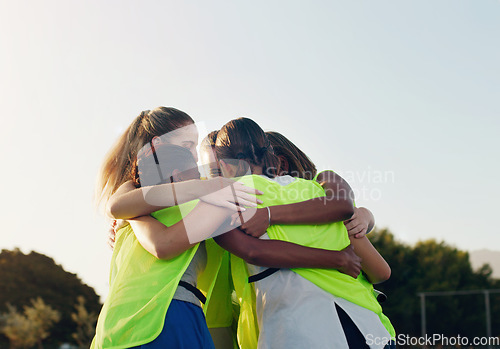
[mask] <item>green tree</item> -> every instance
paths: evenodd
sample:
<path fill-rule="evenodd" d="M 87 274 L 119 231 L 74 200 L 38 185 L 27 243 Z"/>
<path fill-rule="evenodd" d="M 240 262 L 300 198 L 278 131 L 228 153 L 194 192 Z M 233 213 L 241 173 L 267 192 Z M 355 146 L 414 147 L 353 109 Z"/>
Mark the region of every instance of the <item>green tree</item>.
<path fill-rule="evenodd" d="M 29 348 L 37 345 L 39 349 L 43 349 L 42 341 L 49 336 L 51 327 L 60 320 L 60 313 L 45 303 L 41 298 L 31 299 L 32 306 L 24 306 L 24 314 L 21 313 L 13 306 L 7 303 L 8 313 L 2 315 L 6 321 L 0 330 L 9 338 L 11 344 L 11 348 Z"/>
<path fill-rule="evenodd" d="M 72 320 L 71 315 L 75 310 L 75 300 L 80 296 L 84 297 L 86 309 L 90 312 L 99 313 L 101 306 L 98 296 L 92 288 L 85 284 L 74 274 L 66 271 L 51 258 L 45 255 L 34 252 L 24 254 L 18 249 L 12 251 L 3 249 L 0 255 L 0 301 L 0 314 L 8 310 L 6 306 L 7 302 L 20 309 L 31 304 L 30 300 L 39 297 L 61 314 L 61 321 L 52 329 L 50 337 L 45 341 L 48 345 L 66 342 L 74 342 L 72 335 L 77 329 L 77 324 Z M 6 346 L 8 342 L 7 338 L 0 334 L 0 348 Z"/>
<path fill-rule="evenodd" d="M 94 335 L 96 326 L 97 316 L 97 312 L 88 312 L 85 306 L 85 300 L 83 296 L 79 296 L 77 300 L 75 307 L 76 312 L 71 314 L 72 319 L 77 325 L 76 332 L 72 334 L 72 336 L 81 349 L 90 347 L 90 345 Z"/>
<path fill-rule="evenodd" d="M 383 304 L 384 312 L 391 320 L 397 332 L 418 337 L 421 333 L 421 313 L 420 300 L 416 293 L 431 291 L 448 291 L 486 289 L 500 289 L 500 281 L 491 279 L 491 268 L 486 265 L 477 271 L 473 270 L 470 263 L 468 253 L 460 250 L 443 242 L 438 242 L 434 240 L 422 241 L 413 246 L 396 241 L 393 234 L 386 229 L 373 232 L 369 236 L 371 241 L 388 262 L 392 270 L 391 279 L 375 287 L 387 294 L 388 300 Z M 427 333 L 440 333 L 450 336 L 460 335 L 470 337 L 486 335 L 484 295 L 426 297 L 426 307 Z M 500 298 L 492 294 L 491 307 L 493 335 L 500 335 L 500 316 L 494 314 L 500 314 Z"/>
<path fill-rule="evenodd" d="M 9 339 L 11 348 L 22 348 L 31 347 L 36 344 L 36 340 L 31 331 L 31 324 L 27 320 L 22 314 L 18 312 L 16 308 L 7 303 L 8 313 L 2 314 L 3 322 L 1 327 L 0 332 L 4 333 Z"/>

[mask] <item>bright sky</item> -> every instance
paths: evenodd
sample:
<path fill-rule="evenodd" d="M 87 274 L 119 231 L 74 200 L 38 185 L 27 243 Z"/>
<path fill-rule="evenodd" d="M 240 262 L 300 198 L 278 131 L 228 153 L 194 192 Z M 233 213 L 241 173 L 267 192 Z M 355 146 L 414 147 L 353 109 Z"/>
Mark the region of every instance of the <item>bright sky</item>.
<path fill-rule="evenodd" d="M 406 243 L 434 237 L 463 249 L 500 249 L 500 236 L 497 222 L 500 191 L 498 183 L 500 138 L 500 0 L 378 1 L 145 1 L 0 1 L 0 88 L 2 165 L 1 169 L 0 248 L 34 250 L 50 256 L 106 296 L 110 249 L 106 246 L 107 226 L 104 216 L 93 208 L 92 197 L 97 171 L 104 156 L 115 139 L 141 111 L 162 105 L 177 107 L 214 130 L 238 115 L 251 117 L 265 129 L 282 132 L 306 152 L 321 169 L 333 169 L 343 174 L 358 194 L 357 203 L 373 210 L 379 227 L 388 227 Z"/>

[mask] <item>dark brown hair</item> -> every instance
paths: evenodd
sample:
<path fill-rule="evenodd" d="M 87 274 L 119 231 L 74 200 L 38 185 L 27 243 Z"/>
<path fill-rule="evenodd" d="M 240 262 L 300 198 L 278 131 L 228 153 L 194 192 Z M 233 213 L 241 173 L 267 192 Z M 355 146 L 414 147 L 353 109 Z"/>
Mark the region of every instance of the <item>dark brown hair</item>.
<path fill-rule="evenodd" d="M 270 131 L 271 132 L 266 132 L 266 134 L 273 147 L 275 153 L 278 157 L 282 157 L 288 162 L 288 170 L 286 174 L 296 177 L 311 180 L 316 176 L 317 170 L 315 165 L 306 154 L 302 151 L 292 142 L 287 138 L 278 132 Z"/>
<path fill-rule="evenodd" d="M 219 160 L 238 160 L 239 169 L 237 175 L 243 175 L 249 167 L 244 164 L 262 166 L 262 173 L 270 177 L 275 177 L 279 163 L 278 157 L 273 153 L 273 149 L 266 135 L 259 125 L 249 118 L 239 118 L 230 121 L 224 125 L 218 133 L 215 146 L 216 155 Z"/>
<path fill-rule="evenodd" d="M 211 147 L 215 147 L 216 142 L 219 130 L 215 130 L 211 132 L 206 136 L 206 139 L 208 143 Z"/>

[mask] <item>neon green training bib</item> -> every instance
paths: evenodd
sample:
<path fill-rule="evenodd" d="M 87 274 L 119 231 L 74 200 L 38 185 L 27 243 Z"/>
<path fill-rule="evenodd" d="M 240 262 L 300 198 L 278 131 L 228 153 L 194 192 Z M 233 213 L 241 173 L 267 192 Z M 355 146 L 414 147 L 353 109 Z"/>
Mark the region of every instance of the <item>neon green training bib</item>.
<path fill-rule="evenodd" d="M 117 232 L 115 246 L 112 258 L 110 274 L 110 290 L 102 309 L 97 323 L 96 334 L 90 348 L 105 348 L 116 349 L 137 346 L 151 342 L 161 333 L 168 308 L 182 276 L 186 270 L 198 248 L 199 244 L 170 260 L 162 260 L 158 259 L 145 250 L 140 244 L 131 228 L 127 226 Z M 199 276 L 198 286 L 207 297 L 207 305 L 210 304 L 210 298 L 221 263 L 224 251 L 210 238 L 206 241 L 207 255 L 207 265 L 204 272 Z M 156 212 L 151 215 L 167 226 L 171 226 L 181 220 L 184 214 L 192 210 L 196 205 L 197 201 L 192 201 L 182 205 L 168 208 Z"/>
<path fill-rule="evenodd" d="M 373 294 L 373 286 L 361 275 L 355 279 L 334 269 L 320 269 L 296 268 L 292 270 L 331 294 L 349 301 L 372 311 L 378 315 L 382 323 L 392 337 L 395 337 L 395 331 L 389 320 L 382 312 L 382 308 Z M 268 228 L 267 232 L 270 238 L 296 243 L 305 246 L 333 250 L 342 250 L 350 244 L 346 228 L 342 222 L 317 225 L 273 225 Z M 250 175 L 239 178 L 240 181 L 248 186 L 261 190 L 265 193 L 259 197 L 265 203 L 257 206 L 262 207 L 294 203 L 325 196 L 325 192 L 318 182 L 297 178 L 290 184 L 283 186 L 263 176 Z M 248 284 L 248 273 L 245 262 L 238 257 L 232 256 L 231 262 L 234 286 L 242 309 L 239 320 L 238 329 L 238 338 L 240 346 L 245 349 L 257 347 L 258 329 L 255 311 L 255 293 L 252 284 Z"/>

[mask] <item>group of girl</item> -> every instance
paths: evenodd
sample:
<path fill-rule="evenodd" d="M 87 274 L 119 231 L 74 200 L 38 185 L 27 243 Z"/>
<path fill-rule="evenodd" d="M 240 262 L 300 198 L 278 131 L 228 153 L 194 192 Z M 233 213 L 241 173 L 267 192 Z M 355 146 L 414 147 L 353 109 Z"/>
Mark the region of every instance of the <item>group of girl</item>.
<path fill-rule="evenodd" d="M 99 316 L 92 348 L 271 348 L 376 348 L 393 347 L 394 330 L 377 301 L 372 284 L 389 279 L 391 269 L 365 236 L 373 226 L 373 217 L 367 209 L 355 207 L 351 187 L 332 170 L 316 174 L 316 167 L 305 154 L 284 136 L 275 132 L 266 133 L 253 121 L 247 118 L 235 119 L 208 135 L 200 144 L 200 157 L 210 170 L 210 178 L 201 180 L 198 168 L 198 133 L 192 117 L 174 108 L 160 107 L 138 116 L 110 151 L 101 169 L 98 193 L 110 216 L 128 222 L 116 232 L 110 272 L 110 291 Z M 238 306 L 236 339 L 231 335 L 235 300 Z"/>

